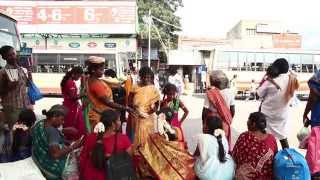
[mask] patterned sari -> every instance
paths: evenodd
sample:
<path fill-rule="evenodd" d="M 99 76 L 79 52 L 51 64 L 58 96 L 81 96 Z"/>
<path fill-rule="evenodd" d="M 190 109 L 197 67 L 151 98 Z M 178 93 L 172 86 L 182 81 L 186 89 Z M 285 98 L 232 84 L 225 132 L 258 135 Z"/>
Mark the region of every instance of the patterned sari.
<path fill-rule="evenodd" d="M 180 143 L 176 141 L 168 141 L 163 137 L 158 134 L 150 134 L 145 145 L 140 148 L 139 151 L 146 162 L 152 173 L 158 179 L 164 180 L 168 179 L 173 180 L 191 180 L 195 179 L 194 169 L 194 159 L 188 152 L 188 151 L 181 147 Z"/>
<path fill-rule="evenodd" d="M 246 132 L 241 134 L 237 141 L 233 150 L 232 155 L 236 164 L 237 169 L 236 170 L 236 174 L 237 180 L 257 180 L 255 179 L 264 180 L 269 180 L 273 179 L 273 172 L 272 165 L 274 157 L 277 151 L 277 146 L 275 138 L 270 134 L 264 140 L 260 140 L 255 137 L 251 132 Z M 245 175 L 249 172 L 253 175 L 251 178 Z"/>
<path fill-rule="evenodd" d="M 223 129 L 225 132 L 229 144 L 230 150 L 231 148 L 231 129 L 232 116 L 229 107 L 228 108 L 221 94 L 217 88 L 212 88 L 206 92 L 209 101 L 216 109 L 217 110 L 217 114 L 213 114 L 210 116 L 216 116 L 220 117 L 223 123 Z M 204 123 L 204 127 L 205 125 L 207 123 Z M 205 127 L 204 129 L 206 129 Z"/>
<path fill-rule="evenodd" d="M 149 114 L 149 113 L 156 102 L 158 102 L 160 98 L 160 95 L 155 86 L 151 85 L 145 86 L 140 86 L 136 85 L 131 88 L 131 93 L 133 96 L 132 104 L 135 110 L 140 112 L 141 114 L 145 114 L 145 117 L 136 116 L 130 115 L 128 121 L 128 135 L 132 138 L 133 136 L 133 146 L 134 160 L 140 175 L 144 177 L 152 176 L 150 171 L 146 163 L 140 155 L 139 150 L 138 152 L 139 147 L 144 146 L 150 134 L 154 133 L 156 114 Z"/>
<path fill-rule="evenodd" d="M 65 157 L 55 160 L 50 156 L 49 152 L 49 148 L 48 139 L 46 134 L 44 122 L 46 120 L 40 120 L 40 121 L 36 123 L 32 129 L 31 133 L 32 139 L 32 158 L 43 174 L 45 175 L 46 179 L 50 179 L 54 180 L 56 179 L 60 179 L 64 169 L 66 160 L 66 157 Z M 60 146 L 64 146 L 62 143 Z"/>

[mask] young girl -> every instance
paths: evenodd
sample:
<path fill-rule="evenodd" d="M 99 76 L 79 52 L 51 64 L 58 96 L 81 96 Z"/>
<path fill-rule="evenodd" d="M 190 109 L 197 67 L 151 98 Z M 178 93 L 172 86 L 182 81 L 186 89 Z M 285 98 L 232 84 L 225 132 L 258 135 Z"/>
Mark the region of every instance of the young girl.
<path fill-rule="evenodd" d="M 172 84 L 169 83 L 164 87 L 163 92 L 164 95 L 163 100 L 161 103 L 161 108 L 165 107 L 169 107 L 170 108 L 174 111 L 174 115 L 172 121 L 171 120 L 171 125 L 178 128 L 182 131 L 181 125 L 186 118 L 189 112 L 182 101 L 177 97 L 177 93 L 178 91 L 176 86 Z M 178 114 L 180 108 L 185 112 L 179 122 L 179 118 Z"/>
<path fill-rule="evenodd" d="M 110 109 L 103 112 L 101 116 L 100 122 L 96 125 L 94 129 L 95 133 L 89 134 L 86 139 L 80 156 L 80 167 L 81 177 L 85 180 L 105 180 L 107 175 L 105 168 L 105 158 L 111 156 L 113 152 L 113 148 L 115 144 L 117 154 L 120 152 L 126 151 L 131 155 L 131 143 L 128 137 L 120 133 L 117 133 L 119 130 L 121 122 L 120 121 L 120 115 L 115 111 Z"/>
<path fill-rule="evenodd" d="M 33 125 L 36 120 L 36 116 L 32 110 L 27 109 L 22 111 L 19 115 L 19 119 L 18 120 L 14 125 L 12 131 L 13 129 L 13 136 L 12 153 L 12 157 L 11 161 L 16 161 L 21 160 L 27 158 L 31 156 L 31 151 L 32 141 L 30 133 L 30 129 Z"/>

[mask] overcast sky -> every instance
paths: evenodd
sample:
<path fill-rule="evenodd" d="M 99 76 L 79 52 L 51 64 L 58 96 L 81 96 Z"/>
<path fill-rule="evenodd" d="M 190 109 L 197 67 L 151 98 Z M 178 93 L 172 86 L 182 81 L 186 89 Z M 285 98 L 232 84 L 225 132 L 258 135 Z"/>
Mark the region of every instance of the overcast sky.
<path fill-rule="evenodd" d="M 311 49 L 320 49 L 320 25 L 319 21 L 320 17 L 320 0 L 237 0 L 183 0 L 184 7 L 180 9 L 177 13 L 182 19 L 181 21 L 183 30 L 182 35 L 208 37 L 225 37 L 227 32 L 241 19 L 249 19 L 274 20 L 281 21 L 288 25 L 289 30 L 300 33 L 303 37 L 302 48 Z"/>

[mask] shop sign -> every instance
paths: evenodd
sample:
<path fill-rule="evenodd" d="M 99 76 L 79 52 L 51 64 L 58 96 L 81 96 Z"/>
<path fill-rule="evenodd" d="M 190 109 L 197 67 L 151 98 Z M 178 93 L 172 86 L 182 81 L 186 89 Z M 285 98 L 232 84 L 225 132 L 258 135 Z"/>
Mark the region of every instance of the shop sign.
<path fill-rule="evenodd" d="M 116 48 L 116 43 L 104 43 L 104 47 L 107 48 Z"/>
<path fill-rule="evenodd" d="M 80 43 L 76 42 L 71 42 L 70 44 L 69 42 L 69 47 L 74 48 L 79 48 L 80 47 Z"/>
<path fill-rule="evenodd" d="M 93 48 L 97 47 L 97 43 L 93 42 L 89 42 L 87 45 L 88 47 Z"/>

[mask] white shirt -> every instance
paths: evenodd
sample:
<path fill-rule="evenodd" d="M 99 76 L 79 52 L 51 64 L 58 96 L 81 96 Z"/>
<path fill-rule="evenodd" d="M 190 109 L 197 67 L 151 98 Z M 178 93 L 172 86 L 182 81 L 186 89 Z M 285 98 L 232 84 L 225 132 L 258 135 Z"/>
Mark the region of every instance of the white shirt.
<path fill-rule="evenodd" d="M 282 74 L 274 79 L 275 83 L 279 85 L 280 89 L 277 89 L 277 87 L 269 81 L 265 81 L 257 90 L 259 97 L 263 98 L 263 102 L 261 108 L 261 112 L 266 115 L 267 125 L 267 130 L 280 140 L 286 138 L 287 124 L 289 117 L 289 102 L 285 102 L 285 95 L 287 88 L 289 80 L 288 74 Z"/>
<path fill-rule="evenodd" d="M 229 88 L 225 88 L 227 89 L 220 90 L 220 92 L 229 110 L 230 106 L 231 106 L 235 105 L 235 97 L 233 91 Z M 212 112 L 217 112 L 216 108 L 209 102 L 209 100 L 207 96 L 205 96 L 204 104 L 203 107 L 208 109 Z"/>
<path fill-rule="evenodd" d="M 183 80 L 181 76 L 177 73 L 173 76 L 171 74 L 168 78 L 168 82 L 175 85 L 177 87 L 179 95 L 182 93 L 184 86 Z"/>

